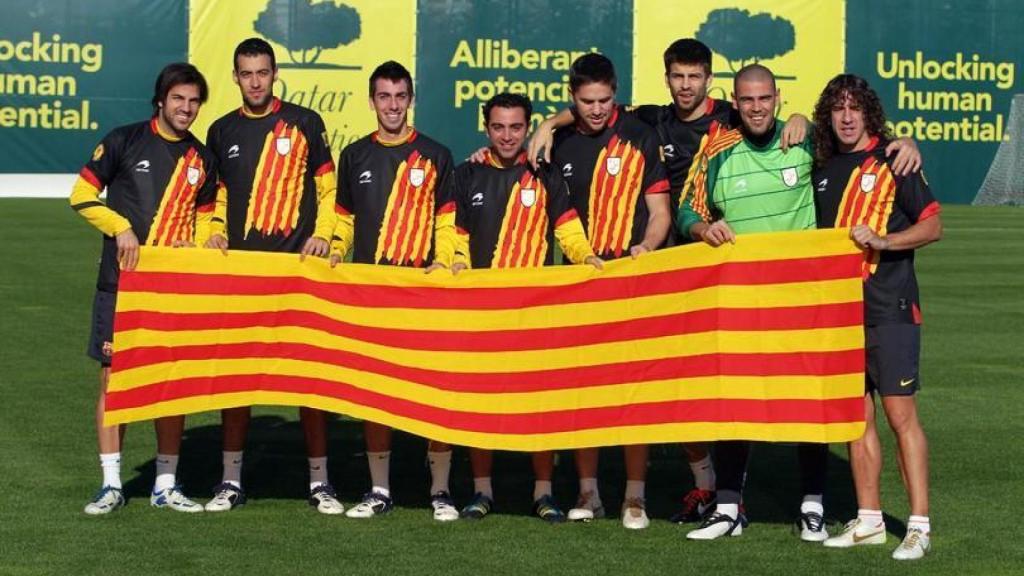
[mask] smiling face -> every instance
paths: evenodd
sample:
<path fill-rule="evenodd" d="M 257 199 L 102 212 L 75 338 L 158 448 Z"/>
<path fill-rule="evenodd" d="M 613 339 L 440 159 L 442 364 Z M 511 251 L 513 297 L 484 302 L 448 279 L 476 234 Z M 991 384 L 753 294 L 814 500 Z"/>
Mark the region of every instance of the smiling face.
<path fill-rule="evenodd" d="M 598 132 L 604 129 L 610 120 L 614 106 L 615 92 L 609 84 L 602 82 L 591 82 L 581 86 L 571 93 L 577 113 L 579 129 L 585 133 L 591 133 Z"/>
<path fill-rule="evenodd" d="M 860 150 L 865 148 L 870 139 L 861 105 L 848 93 L 844 93 L 841 99 L 831 109 L 831 123 L 832 129 L 838 141 L 838 149 L 843 152 L 850 152 Z"/>
<path fill-rule="evenodd" d="M 493 153 L 505 164 L 512 164 L 520 153 L 527 134 L 529 124 L 525 110 L 521 107 L 508 107 L 495 106 L 490 111 L 486 129 Z"/>
<path fill-rule="evenodd" d="M 237 58 L 233 77 L 240 90 L 245 106 L 251 111 L 260 113 L 269 105 L 273 97 L 273 84 L 277 78 L 277 70 L 272 67 L 270 58 L 266 53 L 252 56 L 240 54 Z"/>
<path fill-rule="evenodd" d="M 772 80 L 757 78 L 737 80 L 735 88 L 734 104 L 739 113 L 744 127 L 748 134 L 755 136 L 761 136 L 765 134 L 773 127 L 776 105 L 778 101 L 779 93 Z"/>
<path fill-rule="evenodd" d="M 163 101 L 159 103 L 158 123 L 162 129 L 177 136 L 184 136 L 197 117 L 201 105 L 200 88 L 194 84 L 178 84 L 169 89 Z"/>
<path fill-rule="evenodd" d="M 701 64 L 672 63 L 666 76 L 666 84 L 670 91 L 674 103 L 683 117 L 688 119 L 704 106 L 712 80 L 711 76 Z"/>
<path fill-rule="evenodd" d="M 385 78 L 377 78 L 374 83 L 374 93 L 370 99 L 370 106 L 375 111 L 379 130 L 387 134 L 398 135 L 406 129 L 408 109 L 414 103 L 407 81 L 403 79 L 396 81 Z"/>

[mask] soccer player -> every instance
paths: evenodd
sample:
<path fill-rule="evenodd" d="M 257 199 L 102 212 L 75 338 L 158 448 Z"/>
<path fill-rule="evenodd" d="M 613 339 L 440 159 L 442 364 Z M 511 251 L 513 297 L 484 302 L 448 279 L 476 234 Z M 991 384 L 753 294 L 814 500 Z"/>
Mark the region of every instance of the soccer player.
<path fill-rule="evenodd" d="M 369 104 L 376 114 L 378 130 L 347 146 L 339 156 L 340 176 L 335 209 L 339 217 L 331 246 L 331 265 L 336 266 L 351 250 L 353 262 L 421 268 L 450 268 L 453 253 L 455 209 L 451 188 L 452 160 L 448 149 L 407 124 L 408 109 L 414 102 L 414 85 L 409 71 L 398 62 L 388 61 L 377 67 L 369 79 Z M 364 427 L 372 487 L 358 504 L 347 512 L 348 517 L 367 518 L 386 513 L 392 509 L 389 476 L 391 428 L 366 420 Z M 457 521 L 459 513 L 450 496 L 449 483 L 451 448 L 448 444 L 430 440 L 427 453 L 432 477 L 430 492 L 434 520 Z"/>
<path fill-rule="evenodd" d="M 176 62 L 165 67 L 157 77 L 152 100 L 154 114 L 149 120 L 116 128 L 104 137 L 82 169 L 70 196 L 71 207 L 104 234 L 87 355 L 100 363 L 100 393 L 96 409 L 96 424 L 103 480 L 102 488 L 84 510 L 90 516 L 111 513 L 125 504 L 120 475 L 120 452 L 125 426 L 103 426 L 104 402 L 113 352 L 113 323 L 120 270 L 133 270 L 139 260 L 139 246 L 190 246 L 204 241 L 214 206 L 216 180 L 213 155 L 188 131 L 208 95 L 206 80 L 193 65 Z M 151 505 L 183 512 L 201 512 L 204 508 L 184 495 L 175 480 L 185 416 L 172 416 L 156 419 L 157 448 L 155 484 L 150 499 Z M 107 203 L 100 202 L 99 195 L 106 188 Z"/>
<path fill-rule="evenodd" d="M 735 234 L 812 229 L 816 224 L 810 176 L 813 157 L 809 143 L 805 142 L 783 154 L 780 143 L 784 123 L 774 116 L 779 95 L 773 74 L 764 66 L 751 65 L 739 70 L 734 81 L 734 104 L 740 115 L 742 127 L 712 136 L 701 154 L 685 186 L 684 199 L 677 216 L 680 232 L 714 246 L 735 240 Z M 715 462 L 718 487 L 716 510 L 696 529 L 686 534 L 689 539 L 713 539 L 725 535 L 740 536 L 745 520 L 739 510 L 750 445 L 748 441 L 717 442 Z M 804 496 L 799 517 L 802 539 L 813 541 L 825 540 L 823 498 L 828 444 L 802 444 L 798 447 Z"/>
<path fill-rule="evenodd" d="M 663 245 L 670 227 L 669 184 L 660 158 L 657 134 L 645 124 L 621 112 L 615 101 L 617 81 L 612 62 L 603 55 L 591 53 L 580 57 L 571 65 L 569 82 L 577 119 L 572 126 L 559 129 L 555 134 L 551 157 L 569 186 L 571 202 L 579 215 L 594 253 L 603 260 L 627 256 L 638 257 Z M 625 446 L 627 483 L 622 512 L 622 523 L 627 529 L 643 529 L 649 525 L 644 500 L 648 445 Z M 569 520 L 586 521 L 605 515 L 597 484 L 598 448 L 576 450 L 576 462 L 581 492 L 576 505 L 568 514 Z"/>
<path fill-rule="evenodd" d="M 327 144 L 324 122 L 315 111 L 274 98 L 273 88 L 278 72 L 273 48 L 263 39 L 249 38 L 235 48 L 233 77 L 242 95 L 242 106 L 220 118 L 210 127 L 207 143 L 218 160 L 220 178 L 217 207 L 207 247 L 294 253 L 326 257 L 329 250 L 329 240 L 335 224 L 333 201 L 336 185 L 334 164 Z M 246 502 L 241 480 L 243 453 L 251 416 L 249 406 L 222 410 L 223 436 L 223 477 L 206 506 L 207 511 L 228 511 Z M 309 504 L 323 514 L 341 514 L 344 510 L 327 478 L 326 416 L 322 411 L 303 407 L 299 412 L 307 449 L 310 479 Z"/>
<path fill-rule="evenodd" d="M 532 107 L 530 100 L 523 95 L 503 93 L 493 97 L 482 107 L 486 133 L 490 143 L 483 163 L 465 162 L 454 171 L 457 242 L 452 260 L 452 273 L 468 268 L 501 268 L 534 267 L 553 264 L 553 244 L 556 239 L 567 259 L 574 263 L 588 263 L 600 269 L 603 263 L 594 254 L 575 210 L 571 207 L 568 188 L 558 171 L 545 163 L 538 169 L 532 169 L 522 148 L 528 130 Z M 563 522 L 567 519 L 552 497 L 553 451 L 544 451 L 531 454 L 535 477 L 533 510 L 535 515 L 551 523 Z M 470 457 L 476 494 L 460 515 L 463 519 L 481 519 L 489 513 L 493 505 L 492 472 L 492 450 L 471 448 Z"/>
<path fill-rule="evenodd" d="M 698 40 L 687 38 L 674 41 L 664 52 L 665 83 L 673 102 L 665 105 L 643 105 L 630 109 L 621 109 L 652 127 L 657 132 L 670 185 L 670 204 L 674 209 L 679 206 L 681 192 L 694 157 L 700 154 L 710 134 L 738 126 L 740 122 L 736 111 L 730 102 L 711 98 L 708 94 L 712 81 L 712 54 L 709 48 Z M 675 523 L 699 521 L 713 508 L 715 497 L 715 477 L 710 455 L 704 443 L 687 443 L 683 446 L 696 486 L 683 497 L 683 509 L 670 519 Z M 572 125 L 575 109 L 566 109 L 541 124 L 529 143 L 529 158 L 536 158 L 542 148 L 549 159 L 553 129 Z M 783 149 L 804 139 L 808 125 L 807 118 L 795 113 L 785 124 L 781 139 Z M 688 240 L 681 235 L 670 233 L 670 243 L 675 246 Z"/>
<path fill-rule="evenodd" d="M 866 390 L 865 397 L 866 433 L 848 446 L 859 511 L 856 518 L 849 522 L 840 534 L 825 540 L 825 546 L 838 548 L 886 543 L 886 532 L 880 501 L 881 448 L 876 425 L 874 394 L 879 395 L 887 420 L 897 439 L 897 456 L 911 505 L 905 538 L 891 555 L 897 560 L 921 559 L 930 548 L 927 441 L 917 414 L 915 395 L 920 386 L 919 366 L 921 313 L 914 264 L 915 250 L 942 238 L 941 210 L 921 172 L 904 177 L 896 176 L 883 150 L 891 138 L 879 97 L 863 78 L 843 73 L 828 83 L 814 110 L 817 166 L 814 175 L 818 227 L 851 227 L 851 238 L 866 252 L 864 296 L 865 308 Z"/>

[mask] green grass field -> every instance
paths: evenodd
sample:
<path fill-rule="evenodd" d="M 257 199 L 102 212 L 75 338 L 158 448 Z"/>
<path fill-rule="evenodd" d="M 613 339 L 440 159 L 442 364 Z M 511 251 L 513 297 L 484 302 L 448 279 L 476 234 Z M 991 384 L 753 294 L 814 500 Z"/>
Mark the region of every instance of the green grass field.
<path fill-rule="evenodd" d="M 0 339 L 0 574 L 322 574 L 525 574 L 897 574 L 1024 574 L 1024 548 L 1017 539 L 1019 509 L 1024 503 L 1024 409 L 1024 210 L 946 207 L 944 241 L 919 253 L 918 262 L 926 318 L 920 407 L 931 445 L 933 553 L 919 563 L 904 566 L 890 559 L 908 513 L 887 432 L 883 496 L 891 532 L 887 546 L 835 551 L 800 542 L 791 529 L 798 487 L 794 450 L 785 446 L 756 446 L 749 477 L 747 504 L 753 524 L 740 538 L 706 543 L 686 542 L 684 528 L 665 522 L 692 481 L 676 446 L 653 448 L 648 493 L 652 527 L 638 533 L 624 530 L 616 518 L 585 525 L 547 526 L 527 515 L 532 485 L 525 456 L 501 455 L 496 463 L 497 514 L 479 523 L 436 524 L 427 507 L 428 478 L 422 441 L 404 436 L 397 438 L 392 474 L 399 510 L 369 522 L 317 515 L 306 503 L 305 457 L 295 410 L 258 408 L 250 436 L 245 476 L 251 504 L 230 514 L 189 516 L 150 508 L 146 498 L 153 479 L 154 438 L 149 424 L 131 425 L 124 450 L 123 472 L 130 501 L 126 509 L 108 517 L 88 518 L 80 511 L 100 483 L 92 413 L 97 391 L 96 365 L 84 355 L 100 236 L 59 200 L 0 200 L 0 298 L 4 303 Z M 189 418 L 179 475 L 188 494 L 205 499 L 220 475 L 218 417 L 208 413 Z M 360 424 L 338 418 L 331 427 L 330 473 L 347 506 L 368 486 Z M 834 446 L 826 505 L 829 518 L 846 519 L 856 511 L 844 447 Z M 620 450 L 602 454 L 602 496 L 610 510 L 617 510 L 624 490 Z M 564 453 L 556 473 L 556 494 L 564 508 L 576 494 L 570 455 Z M 472 492 L 466 451 L 456 450 L 452 488 L 462 504 Z"/>

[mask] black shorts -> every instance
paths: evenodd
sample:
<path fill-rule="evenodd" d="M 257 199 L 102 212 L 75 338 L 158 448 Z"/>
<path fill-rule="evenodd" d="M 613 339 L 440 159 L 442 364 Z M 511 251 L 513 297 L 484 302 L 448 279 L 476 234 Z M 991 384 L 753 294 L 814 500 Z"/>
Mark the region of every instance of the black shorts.
<path fill-rule="evenodd" d="M 866 366 L 866 392 L 876 392 L 882 396 L 890 396 L 913 395 L 920 387 L 919 369 L 920 347 L 920 326 L 915 324 L 889 324 L 865 327 Z"/>
<path fill-rule="evenodd" d="M 112 351 L 113 328 L 116 300 L 116 293 L 97 290 L 94 297 L 92 316 L 92 323 L 87 353 L 89 357 L 95 360 L 105 367 L 109 367 L 111 363 Z"/>

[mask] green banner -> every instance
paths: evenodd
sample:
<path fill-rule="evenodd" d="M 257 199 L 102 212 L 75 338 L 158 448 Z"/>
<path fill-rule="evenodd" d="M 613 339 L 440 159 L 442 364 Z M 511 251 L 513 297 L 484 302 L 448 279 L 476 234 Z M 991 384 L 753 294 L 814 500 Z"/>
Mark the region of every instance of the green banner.
<path fill-rule="evenodd" d="M 415 121 L 419 129 L 450 147 L 456 159 L 461 159 L 485 143 L 480 108 L 490 97 L 503 91 L 527 94 L 534 103 L 533 124 L 569 105 L 568 67 L 576 57 L 589 51 L 599 51 L 613 60 L 619 80 L 617 99 L 627 104 L 631 102 L 633 3 L 616 0 L 543 0 L 511 3 L 503 0 L 478 0 L 473 2 L 419 2 L 417 24 L 416 108 Z"/>
<path fill-rule="evenodd" d="M 0 137 L 3 143 L 0 158 L 0 173 L 76 173 L 101 137 L 115 126 L 148 118 L 151 113 L 150 101 L 155 78 L 165 64 L 186 59 L 188 36 L 187 3 L 180 0 L 93 0 L 85 2 L 46 0 L 6 2 L 0 24 Z"/>
<path fill-rule="evenodd" d="M 921 149 L 929 182 L 940 200 L 953 203 L 970 203 L 980 189 L 999 148 L 1013 146 L 1008 118 L 1014 94 L 1020 90 L 1016 79 L 1024 60 L 1024 10 L 1019 0 L 981 0 L 937 3 L 924 0 L 906 0 L 895 9 L 889 0 L 851 0 L 847 5 L 847 70 L 867 78 L 882 100 L 895 135 L 915 138 Z"/>

